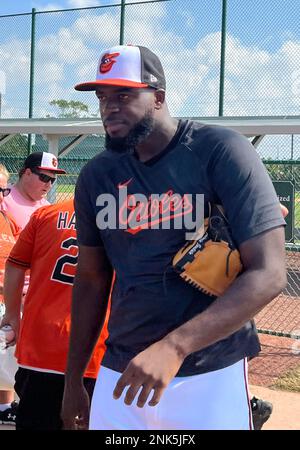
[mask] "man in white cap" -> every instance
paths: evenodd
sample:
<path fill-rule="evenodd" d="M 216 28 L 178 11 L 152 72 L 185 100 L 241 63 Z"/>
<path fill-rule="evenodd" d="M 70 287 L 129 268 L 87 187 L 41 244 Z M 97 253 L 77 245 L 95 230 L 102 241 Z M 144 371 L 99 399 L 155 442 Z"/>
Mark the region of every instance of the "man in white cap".
<path fill-rule="evenodd" d="M 19 180 L 11 188 L 11 192 L 4 200 L 2 208 L 13 216 L 18 225 L 23 229 L 28 222 L 32 213 L 38 208 L 49 204 L 46 197 L 52 185 L 56 180 L 56 174 L 62 174 L 66 173 L 63 169 L 59 169 L 57 159 L 54 154 L 46 152 L 33 152 L 25 160 L 23 166 L 19 172 Z"/>
<path fill-rule="evenodd" d="M 170 116 L 166 102 L 166 83 L 162 65 L 158 57 L 147 48 L 138 46 L 116 46 L 102 52 L 97 69 L 96 80 L 77 85 L 75 89 L 95 91 L 106 136 L 106 150 L 95 157 L 82 169 L 76 185 L 75 200 L 77 235 L 80 251 L 73 293 L 71 336 L 62 415 L 66 429 L 75 429 L 77 422 L 87 423 L 89 406 L 82 382 L 83 373 L 104 321 L 113 271 L 117 274 L 112 294 L 106 350 L 92 400 L 90 418 L 90 429 L 160 430 L 175 429 L 253 429 L 247 381 L 247 358 L 257 355 L 260 348 L 253 317 L 283 289 L 286 282 L 284 236 L 284 221 L 273 185 L 258 155 L 245 137 L 225 127 L 212 126 L 189 120 L 178 120 Z M 172 268 L 173 255 L 185 245 L 189 228 L 187 217 L 191 218 L 198 208 L 196 194 L 204 196 L 204 211 L 208 212 L 210 203 L 223 205 L 234 241 L 241 257 L 243 271 L 220 296 L 211 296 L 186 283 Z M 215 268 L 213 260 L 208 268 Z M 178 216 L 182 219 L 178 228 Z"/>

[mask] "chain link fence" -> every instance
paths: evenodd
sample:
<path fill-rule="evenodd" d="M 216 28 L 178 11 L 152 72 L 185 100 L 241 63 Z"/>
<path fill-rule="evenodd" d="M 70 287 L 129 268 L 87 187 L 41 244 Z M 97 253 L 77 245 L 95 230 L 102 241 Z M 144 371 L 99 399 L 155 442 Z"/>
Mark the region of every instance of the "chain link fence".
<path fill-rule="evenodd" d="M 282 203 L 288 207 L 290 219 L 290 234 L 287 239 L 286 248 L 286 258 L 288 274 L 288 284 L 285 290 L 257 316 L 256 322 L 260 332 L 296 339 L 300 337 L 300 206 L 299 202 L 300 196 L 300 161 L 287 159 L 278 160 L 264 159 L 265 166 L 273 182 L 287 182 L 292 186 L 293 198 L 279 197 Z M 63 201 L 73 197 L 76 180 L 81 169 L 91 158 L 104 149 L 104 136 L 94 135 L 86 138 L 84 142 L 74 149 L 65 157 L 60 158 L 59 165 L 66 170 L 67 174 L 58 176 L 58 180 L 49 193 L 49 201 L 54 202 Z M 2 156 L 1 163 L 5 165 L 11 174 L 11 183 L 15 182 L 18 177 L 18 173 L 27 154 L 26 140 L 23 140 L 23 155 L 18 157 Z M 289 137 L 284 136 L 281 143 L 282 146 L 278 156 L 282 158 L 290 156 L 291 149 L 290 144 L 291 140 L 297 144 L 291 151 L 298 151 L 299 136 Z M 33 150 L 47 150 L 47 143 L 42 136 L 37 134 Z M 60 150 L 67 144 L 71 138 L 64 137 L 60 141 Z M 263 146 L 256 149 L 262 158 L 266 150 Z M 278 155 L 278 149 L 274 149 L 276 156 Z"/>
<path fill-rule="evenodd" d="M 80 117 L 94 117 L 98 115 L 97 102 L 93 94 L 76 92 L 73 87 L 80 81 L 93 80 L 100 50 L 119 43 L 134 43 L 147 46 L 159 55 L 165 68 L 167 81 L 167 98 L 171 113 L 178 117 L 218 116 L 220 100 L 222 96 L 224 116 L 239 116 L 294 115 L 299 113 L 300 99 L 300 55 L 299 22 L 300 5 L 298 0 L 275 0 L 271 6 L 268 0 L 253 0 L 249 2 L 227 1 L 226 17 L 222 0 L 203 2 L 192 0 L 125 1 L 121 4 L 107 1 L 106 5 L 91 8 L 29 13 L 11 16 L 0 16 L 1 33 L 0 40 L 0 118 L 64 117 L 61 109 L 56 109 L 49 103 L 58 99 L 82 102 L 89 108 L 85 114 L 76 111 Z M 257 148 L 273 181 L 290 182 L 294 188 L 293 202 L 289 202 L 292 238 L 287 240 L 288 285 L 284 292 L 257 316 L 259 330 L 281 336 L 294 337 L 300 333 L 300 251 L 300 207 L 299 203 L 300 181 L 300 135 L 288 136 L 267 136 Z M 60 158 L 60 164 L 68 173 L 59 177 L 49 196 L 51 201 L 61 201 L 73 195 L 75 183 L 80 170 L 88 160 L 103 149 L 103 136 L 95 135 L 88 137 L 67 155 Z M 18 172 L 28 153 L 27 136 L 17 136 L 0 147 L 1 161 L 11 173 L 11 182 L 16 181 Z M 36 135 L 30 151 L 48 150 L 47 143 L 42 136 Z M 60 151 L 72 139 L 60 138 Z M 225 60 L 221 60 L 221 42 L 225 45 Z M 226 29 L 221 32 L 222 13 L 226 20 Z M 222 75 L 224 83 L 224 93 L 220 89 Z"/>
<path fill-rule="evenodd" d="M 59 175 L 56 182 L 49 193 L 48 198 L 50 202 L 60 202 L 68 199 L 73 196 L 77 178 L 82 167 L 93 157 L 104 149 L 104 137 L 100 135 L 92 135 L 86 137 L 84 141 L 70 152 L 66 157 L 59 157 L 59 166 L 66 171 L 66 175 Z M 13 183 L 18 179 L 18 173 L 22 166 L 27 155 L 27 138 L 19 136 L 16 145 L 19 145 L 19 156 L 10 156 L 11 143 L 4 144 L 0 160 L 0 163 L 5 165 L 10 174 L 10 182 Z M 48 142 L 40 135 L 36 135 L 32 150 L 35 151 L 48 151 Z M 59 152 L 71 142 L 72 137 L 62 137 L 59 141 Z"/>
<path fill-rule="evenodd" d="M 134 43 L 147 46 L 160 56 L 166 71 L 168 100 L 171 113 L 176 116 L 189 117 L 213 116 L 218 115 L 220 101 L 224 102 L 222 114 L 228 116 L 298 115 L 300 103 L 300 54 L 298 18 L 300 11 L 299 0 L 274 0 L 271 6 L 268 0 L 237 1 L 233 0 L 212 0 L 208 2 L 193 0 L 112 1 L 106 0 L 106 4 L 96 7 L 49 11 L 37 11 L 16 15 L 0 16 L 0 72 L 4 80 L 0 85 L 2 118 L 52 117 L 57 112 L 49 103 L 54 100 L 61 99 L 85 102 L 88 107 L 87 118 L 98 114 L 97 104 L 93 95 L 79 93 L 74 90 L 74 85 L 81 81 L 94 79 L 100 50 L 119 43 Z M 224 56 L 220 50 L 224 45 Z"/>
<path fill-rule="evenodd" d="M 300 196 L 300 161 L 270 161 L 265 161 L 266 168 L 273 182 L 287 183 L 288 189 L 284 196 L 279 196 L 280 201 L 288 207 L 289 213 L 286 219 L 287 223 L 286 238 L 286 255 L 287 277 L 287 286 L 283 292 L 265 308 L 262 311 L 256 318 L 257 325 L 261 332 L 278 336 L 296 339 L 300 339 L 300 206 L 299 202 Z M 291 219 L 292 223 L 288 223 Z"/>

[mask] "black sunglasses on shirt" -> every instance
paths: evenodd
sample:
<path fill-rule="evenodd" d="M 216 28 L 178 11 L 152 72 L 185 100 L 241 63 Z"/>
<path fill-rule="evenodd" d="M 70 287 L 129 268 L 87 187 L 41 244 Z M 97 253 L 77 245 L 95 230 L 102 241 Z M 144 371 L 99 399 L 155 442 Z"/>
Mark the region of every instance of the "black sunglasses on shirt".
<path fill-rule="evenodd" d="M 32 173 L 36 174 L 41 182 L 48 183 L 50 181 L 52 185 L 56 180 L 56 177 L 51 177 L 45 174 L 43 174 L 36 170 L 32 169 L 30 169 Z"/>
<path fill-rule="evenodd" d="M 8 195 L 10 194 L 11 190 L 10 188 L 1 188 L 0 186 L 0 194 L 2 191 L 3 197 L 9 196 Z"/>

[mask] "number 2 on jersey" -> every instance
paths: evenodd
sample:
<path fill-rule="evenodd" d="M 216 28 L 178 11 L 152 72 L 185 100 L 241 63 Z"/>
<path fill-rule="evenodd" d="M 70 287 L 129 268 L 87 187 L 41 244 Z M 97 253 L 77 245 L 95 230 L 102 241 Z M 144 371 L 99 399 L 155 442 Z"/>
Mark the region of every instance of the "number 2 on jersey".
<path fill-rule="evenodd" d="M 78 251 L 77 242 L 76 238 L 71 237 L 65 240 L 61 244 L 61 248 L 66 249 L 71 249 L 72 247 L 76 247 L 77 251 L 76 255 L 65 254 L 58 258 L 55 265 L 51 278 L 51 279 L 61 283 L 68 284 L 73 284 L 74 280 L 74 276 L 69 274 L 65 272 L 66 265 L 76 266 L 78 258 Z"/>

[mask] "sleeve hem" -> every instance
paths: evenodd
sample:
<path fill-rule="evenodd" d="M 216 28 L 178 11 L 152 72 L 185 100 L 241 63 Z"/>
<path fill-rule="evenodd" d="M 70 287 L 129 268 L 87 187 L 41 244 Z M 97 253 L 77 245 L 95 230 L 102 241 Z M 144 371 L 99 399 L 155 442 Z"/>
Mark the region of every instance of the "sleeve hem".
<path fill-rule="evenodd" d="M 7 260 L 7 262 L 11 264 L 20 268 L 24 268 L 26 270 L 30 268 L 30 263 L 25 262 L 15 259 L 11 257 L 10 256 Z"/>
<path fill-rule="evenodd" d="M 255 229 L 251 234 L 247 235 L 243 235 L 237 242 L 238 246 L 242 244 L 244 242 L 266 231 L 269 231 L 275 228 L 283 226 L 283 227 L 287 225 L 283 219 L 279 221 L 277 218 L 276 220 L 264 222 L 255 227 Z"/>

